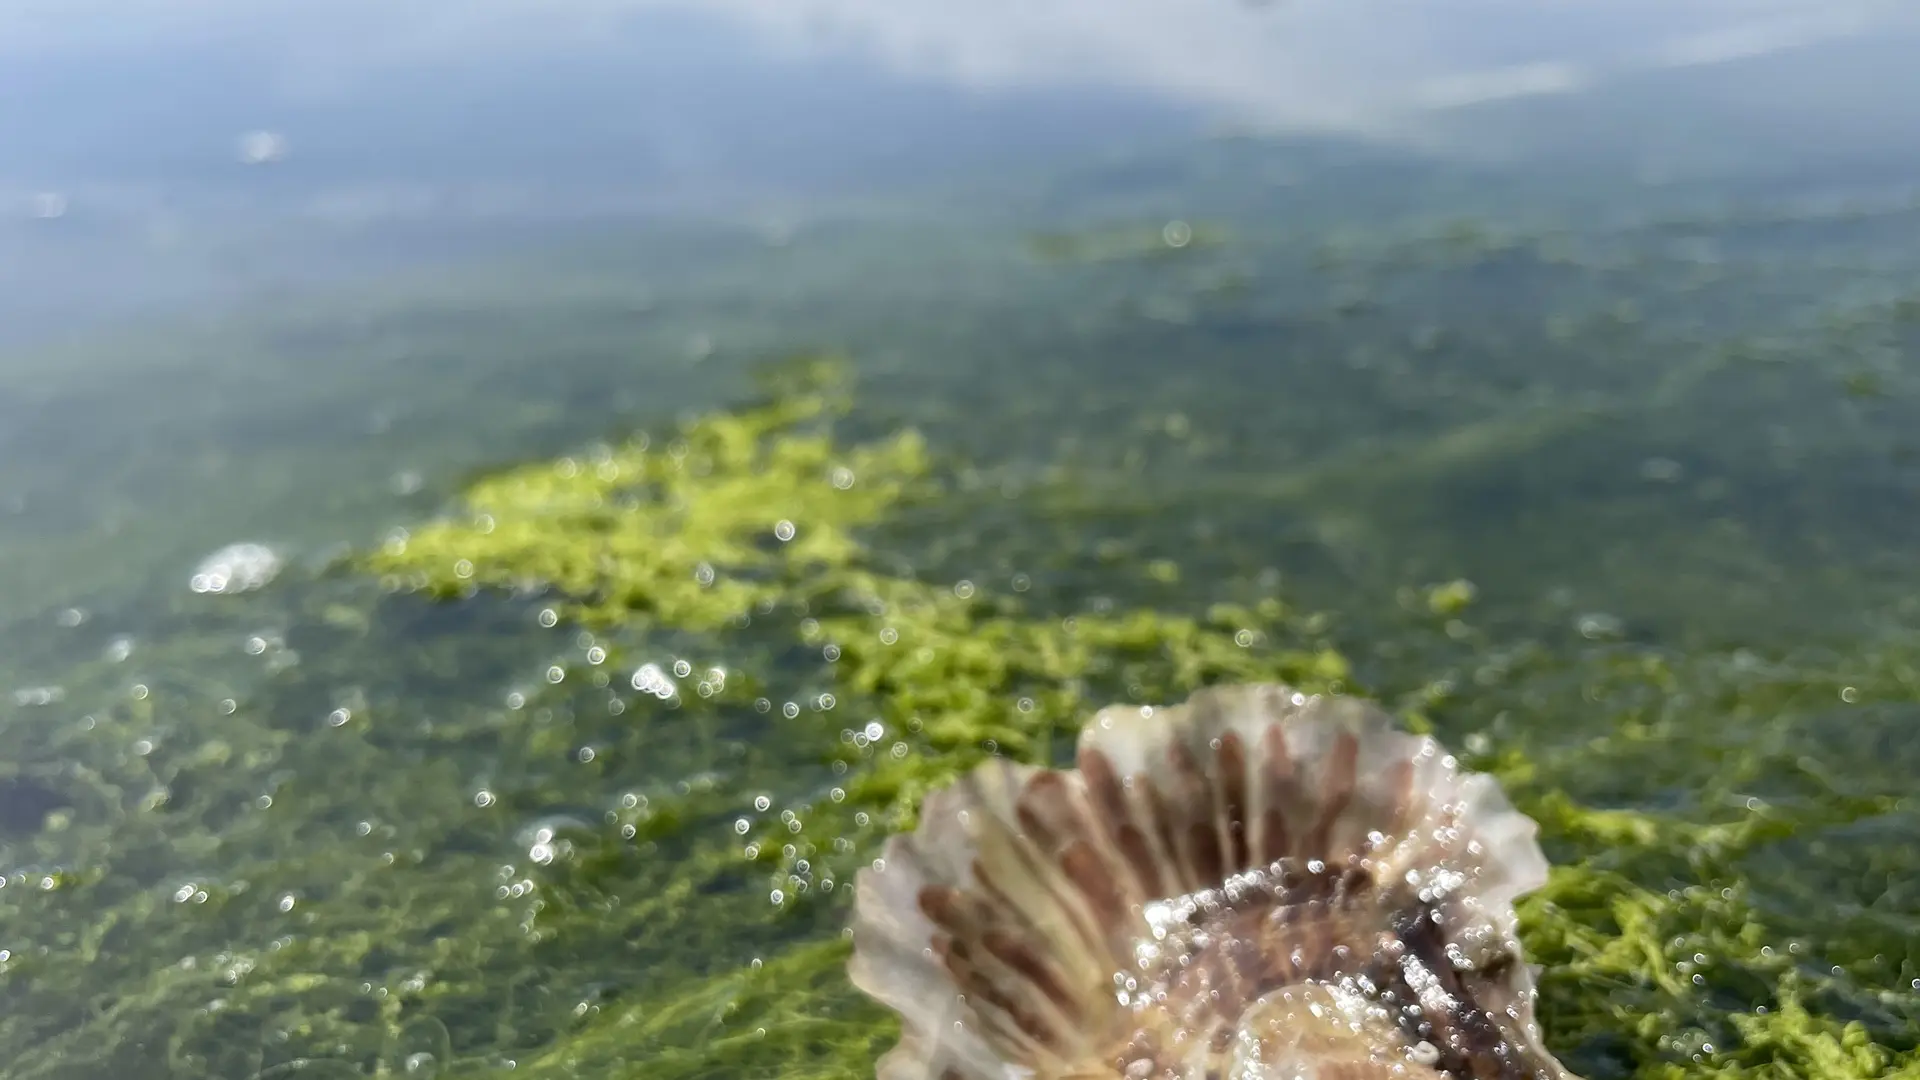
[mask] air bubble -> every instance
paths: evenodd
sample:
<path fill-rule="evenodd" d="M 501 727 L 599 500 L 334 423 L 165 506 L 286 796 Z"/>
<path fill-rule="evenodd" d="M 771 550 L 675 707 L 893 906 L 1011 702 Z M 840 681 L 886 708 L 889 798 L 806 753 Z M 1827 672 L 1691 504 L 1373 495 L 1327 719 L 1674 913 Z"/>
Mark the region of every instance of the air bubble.
<path fill-rule="evenodd" d="M 666 700 L 675 696 L 676 690 L 674 683 L 660 667 L 649 662 L 636 670 L 630 680 L 633 689 L 650 694 L 661 700 Z"/>

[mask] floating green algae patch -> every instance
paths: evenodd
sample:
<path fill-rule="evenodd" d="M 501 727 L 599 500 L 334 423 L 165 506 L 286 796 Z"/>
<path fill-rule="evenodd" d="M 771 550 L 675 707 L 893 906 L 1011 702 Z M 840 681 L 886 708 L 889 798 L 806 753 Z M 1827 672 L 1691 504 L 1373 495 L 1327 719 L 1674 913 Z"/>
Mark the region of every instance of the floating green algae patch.
<path fill-rule="evenodd" d="M 924 446 L 913 433 L 840 455 L 825 434 L 799 432 L 798 424 L 824 418 L 832 402 L 805 382 L 829 383 L 839 368 L 825 360 L 797 366 L 802 391 L 752 413 L 702 417 L 658 447 L 645 436 L 583 456 L 522 468 L 477 482 L 464 493 L 465 521 L 436 523 L 394 539 L 368 563 L 374 570 L 445 597 L 480 587 L 531 584 L 562 595 L 569 619 L 601 627 L 646 620 L 684 630 L 712 631 L 749 618 L 755 606 L 817 591 L 829 583 L 818 575 L 843 571 L 859 553 L 849 530 L 875 523 L 927 470 Z"/>
<path fill-rule="evenodd" d="M 665 628 L 710 631 L 770 652 L 798 651 L 809 693 L 782 701 L 720 666 L 640 667 L 629 682 L 646 708 L 666 707 L 673 723 L 708 712 L 765 717 L 764 739 L 790 741 L 818 778 L 734 813 L 700 789 L 639 801 L 612 815 L 624 840 L 674 852 L 659 895 L 624 898 L 619 841 L 602 835 L 540 874 L 536 927 L 563 937 L 596 911 L 632 925 L 646 970 L 631 998 L 593 1006 L 578 1028 L 519 1061 L 520 1073 L 688 1077 L 860 1075 L 893 1035 L 891 1022 L 853 995 L 841 974 L 846 883 L 887 833 L 910 826 L 919 798 L 991 753 L 1059 762 L 1088 711 L 1110 700 L 1169 701 L 1211 682 L 1277 678 L 1311 689 L 1355 689 L 1323 620 L 1291 611 L 1275 596 L 1198 611 L 1111 608 L 1060 615 L 965 582 L 931 583 L 886 570 L 861 535 L 940 496 L 939 474 L 910 432 L 870 446 L 837 447 L 824 424 L 842 399 L 821 368 L 810 386 L 758 408 L 698 419 L 667 440 L 513 470 L 475 483 L 459 512 L 367 557 L 369 569 L 437 596 L 461 595 L 482 584 L 542 592 L 555 614 L 604 642 L 583 666 L 634 670 L 645 635 Z M 1819 956 L 1838 955 L 1831 927 L 1771 925 L 1744 878 L 1755 852 L 1805 831 L 1908 812 L 1889 794 L 1790 814 L 1731 792 L 1759 783 L 1754 760 L 1685 759 L 1702 791 L 1727 783 L 1728 798 L 1663 814 L 1576 801 L 1518 737 L 1476 754 L 1538 819 L 1558 865 L 1549 887 L 1524 905 L 1527 945 L 1547 970 L 1542 1014 L 1554 1045 L 1590 1075 L 1873 1077 L 1920 1069 L 1908 981 L 1920 976 L 1909 938 L 1889 934 L 1856 973 L 1820 969 L 1804 934 L 1821 934 Z M 1624 724 L 1581 745 L 1580 768 L 1617 777 L 1653 744 L 1643 725 Z M 1696 673 L 1613 655 L 1587 676 L 1675 692 Z M 674 934 L 728 935 L 755 942 L 752 959 L 674 957 Z M 1424 695 L 1408 721 L 1446 726 L 1456 693 Z M 1733 717 L 1770 686 L 1727 684 L 1712 709 Z M 1433 593 L 1435 614 L 1458 615 L 1472 603 L 1471 586 L 1456 582 Z M 1178 573 L 1156 563 L 1141 573 L 1167 585 Z M 1885 986 L 1881 1001 L 1836 987 Z"/>

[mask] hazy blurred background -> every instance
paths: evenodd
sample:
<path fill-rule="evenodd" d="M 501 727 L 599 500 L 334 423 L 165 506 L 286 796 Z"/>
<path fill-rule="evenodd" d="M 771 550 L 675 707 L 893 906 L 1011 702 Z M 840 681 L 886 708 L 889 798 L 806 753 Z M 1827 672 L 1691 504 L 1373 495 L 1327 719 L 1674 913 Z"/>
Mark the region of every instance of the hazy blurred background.
<path fill-rule="evenodd" d="M 599 0 L 563 5 L 502 0 L 457 4 L 20 0 L 0 16 L 0 333 L 11 339 L 96 325 L 109 316 L 455 253 L 591 221 L 663 214 L 796 216 L 931 187 L 964 190 L 1119 147 L 1218 129 L 1350 137 L 1453 155 L 1546 161 L 1563 168 L 1670 183 L 1715 178 L 1748 184 L 1820 177 L 1862 186 L 1905 176 L 1920 93 L 1912 52 L 1918 15 L 1897 1 L 1729 0 L 1342 2 L 1335 0 L 1067 0 L 954 4 L 927 0 Z"/>

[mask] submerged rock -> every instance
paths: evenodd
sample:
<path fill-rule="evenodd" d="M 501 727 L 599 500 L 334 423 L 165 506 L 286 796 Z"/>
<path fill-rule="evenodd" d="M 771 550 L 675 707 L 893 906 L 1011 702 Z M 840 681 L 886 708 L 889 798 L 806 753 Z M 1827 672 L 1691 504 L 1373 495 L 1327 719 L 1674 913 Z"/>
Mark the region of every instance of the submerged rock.
<path fill-rule="evenodd" d="M 858 883 L 851 976 L 858 987 L 902 1014 L 904 1038 L 879 1064 L 882 1080 L 1001 1078 L 1349 1078 L 1574 1080 L 1544 1047 L 1534 1016 L 1534 980 L 1515 933 L 1514 898 L 1543 885 L 1548 873 L 1533 821 L 1513 809 L 1492 777 L 1466 773 L 1432 739 L 1400 732 L 1384 712 L 1356 699 L 1311 696 L 1269 685 L 1213 688 L 1172 709 L 1110 707 L 1081 733 L 1077 770 L 1056 772 L 994 759 L 927 800 L 917 832 L 895 838 Z"/>

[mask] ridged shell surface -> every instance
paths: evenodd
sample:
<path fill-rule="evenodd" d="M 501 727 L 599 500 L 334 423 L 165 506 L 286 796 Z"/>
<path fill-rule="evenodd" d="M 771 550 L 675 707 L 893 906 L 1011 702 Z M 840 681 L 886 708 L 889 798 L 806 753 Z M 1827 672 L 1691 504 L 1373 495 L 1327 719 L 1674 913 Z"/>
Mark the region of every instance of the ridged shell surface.
<path fill-rule="evenodd" d="M 852 981 L 902 1016 L 903 1040 L 878 1065 L 881 1080 L 1038 1080 L 1123 1077 L 1129 1080 L 1368 1080 L 1387 1077 L 1468 1080 L 1574 1080 L 1543 1047 L 1533 1015 L 1534 982 L 1514 933 L 1513 900 L 1546 880 L 1533 822 L 1513 809 L 1491 777 L 1466 772 L 1432 739 L 1403 732 L 1384 711 L 1360 699 L 1306 695 L 1281 685 L 1245 685 L 1204 689 L 1180 707 L 1108 707 L 1084 727 L 1074 770 L 1047 770 L 994 759 L 926 800 L 916 832 L 895 837 L 857 883 Z"/>

